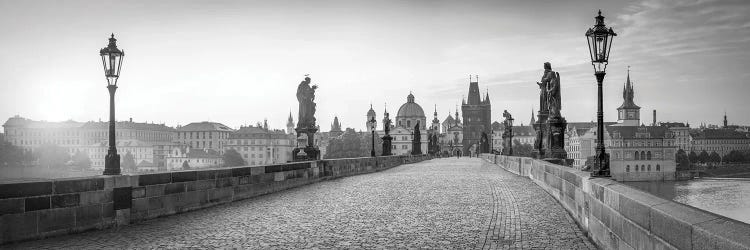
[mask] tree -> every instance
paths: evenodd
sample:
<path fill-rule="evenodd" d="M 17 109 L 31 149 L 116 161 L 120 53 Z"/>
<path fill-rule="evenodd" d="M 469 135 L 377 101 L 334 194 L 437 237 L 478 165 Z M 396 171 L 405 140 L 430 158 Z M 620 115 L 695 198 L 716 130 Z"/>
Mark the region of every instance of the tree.
<path fill-rule="evenodd" d="M 369 147 L 363 148 L 362 136 L 359 135 L 355 130 L 351 128 L 347 128 L 345 132 L 339 138 L 335 138 L 330 140 L 327 149 L 325 159 L 347 158 L 364 157 L 369 155 Z"/>
<path fill-rule="evenodd" d="M 363 152 L 359 153 L 360 157 L 368 157 L 371 155 L 372 145 L 372 134 L 373 133 L 369 132 L 363 134 L 365 135 L 361 138 L 360 143 L 360 148 Z M 376 156 L 378 156 L 382 155 L 382 144 L 383 142 L 381 138 L 376 133 L 375 138 L 375 148 Z"/>
<path fill-rule="evenodd" d="M 123 157 L 122 155 L 121 164 L 121 169 L 126 170 L 133 171 L 133 172 L 137 170 L 136 165 L 136 163 L 133 155 L 132 155 L 129 150 Z"/>
<path fill-rule="evenodd" d="M 688 170 L 690 167 L 690 163 L 689 158 L 685 151 L 681 149 L 679 149 L 676 154 L 675 157 L 677 165 L 677 169 L 680 170 Z"/>
<path fill-rule="evenodd" d="M 29 153 L 21 148 L 13 145 L 8 142 L 0 141 L 0 167 L 16 167 L 23 166 L 28 159 Z"/>
<path fill-rule="evenodd" d="M 80 168 L 88 168 L 90 167 L 92 163 L 87 153 L 86 153 L 82 151 L 77 151 L 72 157 L 73 165 L 74 165 Z"/>
<path fill-rule="evenodd" d="M 184 161 L 182 165 L 182 169 L 187 170 L 191 169 L 190 168 L 190 167 L 187 161 Z"/>
<path fill-rule="evenodd" d="M 703 163 L 705 163 L 709 161 L 709 155 L 704 149 L 698 156 L 698 162 Z"/>
<path fill-rule="evenodd" d="M 527 143 L 523 143 L 523 144 L 518 140 L 514 140 L 513 145 L 514 143 L 513 150 L 513 155 L 516 156 L 528 157 L 532 157 L 533 155 L 532 150 L 533 152 L 533 146 Z"/>
<path fill-rule="evenodd" d="M 693 151 L 691 151 L 688 156 L 689 161 L 692 163 L 697 163 L 698 161 L 698 155 Z"/>
<path fill-rule="evenodd" d="M 727 162 L 736 163 L 740 163 L 745 162 L 745 158 L 743 153 L 739 151 L 733 150 L 725 156 L 724 157 L 724 161 Z"/>
<path fill-rule="evenodd" d="M 223 156 L 224 165 L 227 167 L 240 166 L 248 165 L 247 164 L 240 154 L 235 150 L 233 149 L 228 149 L 230 150 L 226 150 Z"/>
<path fill-rule="evenodd" d="M 68 154 L 67 150 L 59 146 L 51 144 L 47 144 L 39 147 L 35 152 L 35 156 L 39 161 L 39 165 L 45 167 L 50 168 L 61 167 L 65 165 L 70 159 L 70 155 Z"/>
<path fill-rule="evenodd" d="M 720 163 L 722 159 L 721 158 L 718 153 L 714 151 L 709 155 L 708 162 L 716 163 Z"/>

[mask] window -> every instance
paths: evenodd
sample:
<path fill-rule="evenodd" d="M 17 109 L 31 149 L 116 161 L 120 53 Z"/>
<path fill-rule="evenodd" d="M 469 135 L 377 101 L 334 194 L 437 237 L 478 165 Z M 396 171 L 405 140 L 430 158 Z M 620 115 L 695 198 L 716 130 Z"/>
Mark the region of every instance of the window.
<path fill-rule="evenodd" d="M 645 165 L 641 165 L 641 171 L 645 171 Z"/>
<path fill-rule="evenodd" d="M 650 173 L 651 169 L 651 165 L 649 164 L 647 168 L 647 169 Z"/>
<path fill-rule="evenodd" d="M 656 166 L 656 171 L 660 171 L 660 166 L 658 163 Z"/>
<path fill-rule="evenodd" d="M 639 153 L 636 151 L 634 155 L 635 160 L 639 160 Z M 636 172 L 637 170 L 637 164 L 636 166 Z"/>
<path fill-rule="evenodd" d="M 626 172 L 630 172 L 630 167 L 628 164 L 626 167 Z"/>
<path fill-rule="evenodd" d="M 636 164 L 634 169 L 636 173 L 637 171 L 638 173 L 639 168 L 638 164 L 637 166 Z"/>
<path fill-rule="evenodd" d="M 646 157 L 647 155 L 647 160 L 651 160 L 652 158 L 652 156 L 651 151 L 648 151 Z"/>
<path fill-rule="evenodd" d="M 410 120 L 407 120 L 407 127 L 410 127 L 411 125 Z"/>

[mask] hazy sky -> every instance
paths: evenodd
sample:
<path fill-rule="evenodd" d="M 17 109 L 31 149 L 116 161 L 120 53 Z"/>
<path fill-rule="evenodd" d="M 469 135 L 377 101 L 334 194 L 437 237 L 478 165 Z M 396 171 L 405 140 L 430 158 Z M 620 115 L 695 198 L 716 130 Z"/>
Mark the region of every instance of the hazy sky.
<path fill-rule="evenodd" d="M 597 9 L 602 9 L 607 22 L 617 33 L 605 82 L 605 120 L 616 120 L 615 110 L 622 102 L 622 89 L 629 64 L 635 87 L 635 102 L 642 107 L 642 121 L 651 122 L 651 110 L 657 109 L 659 121 L 689 121 L 694 126 L 701 122 L 719 124 L 725 109 L 731 123 L 750 124 L 750 83 L 750 14 L 750 1 L 745 0 L 513 1 L 354 1 L 350 0 L 284 1 L 20 1 L 0 0 L 0 121 L 16 114 L 38 120 L 106 120 L 108 116 L 108 95 L 98 50 L 106 45 L 109 34 L 114 32 L 126 54 L 117 93 L 117 118 L 121 120 L 152 121 L 173 126 L 198 121 L 216 121 L 234 127 L 268 119 L 271 127 L 282 128 L 290 111 L 297 114 L 296 86 L 308 72 L 319 87 L 316 98 L 318 122 L 326 132 L 336 114 L 344 126 L 365 129 L 365 114 L 371 102 L 381 120 L 385 101 L 393 116 L 411 90 L 431 121 L 434 104 L 442 121 L 468 92 L 468 74 L 479 75 L 482 93 L 489 89 L 494 119 L 499 120 L 505 108 L 521 122 L 528 123 L 532 108 L 538 107 L 538 81 L 546 60 L 561 74 L 563 113 L 569 122 L 596 120 L 596 86 L 583 32 L 593 25 Z"/>

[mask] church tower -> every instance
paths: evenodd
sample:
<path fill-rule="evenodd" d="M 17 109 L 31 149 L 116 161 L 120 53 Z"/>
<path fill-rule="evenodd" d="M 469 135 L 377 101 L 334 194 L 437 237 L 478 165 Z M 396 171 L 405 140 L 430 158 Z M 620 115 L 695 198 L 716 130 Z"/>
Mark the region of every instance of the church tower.
<path fill-rule="evenodd" d="M 374 127 L 376 131 L 377 129 L 377 125 L 376 114 L 371 103 L 370 107 L 371 106 L 366 116 L 367 116 L 366 127 L 368 132 L 372 132 L 372 128 Z"/>
<path fill-rule="evenodd" d="M 331 126 L 331 131 L 330 129 L 329 135 L 332 137 L 336 137 L 342 134 L 343 134 L 343 132 L 337 116 L 336 117 L 335 115 L 334 120 Z"/>
<path fill-rule="evenodd" d="M 440 122 L 438 118 L 438 114 L 437 111 L 436 106 L 435 104 L 434 117 L 432 121 L 431 129 L 433 132 L 434 133 L 440 133 Z"/>
<path fill-rule="evenodd" d="M 726 128 L 728 127 L 728 122 L 727 118 L 726 111 L 724 112 L 723 127 Z"/>
<path fill-rule="evenodd" d="M 288 135 L 289 134 L 294 134 L 295 130 L 294 129 L 295 125 L 292 116 L 291 111 L 290 111 L 287 123 L 286 126 Z"/>
<path fill-rule="evenodd" d="M 484 99 L 481 98 L 478 83 L 478 76 L 474 79 L 470 76 L 468 99 L 462 104 L 463 126 L 463 140 L 462 142 L 464 155 L 469 155 L 472 151 L 475 153 L 484 153 L 482 148 L 481 141 L 484 136 L 486 141 L 491 133 L 491 105 L 488 93 L 487 92 Z"/>
<path fill-rule="evenodd" d="M 623 88 L 623 103 L 618 109 L 618 122 L 622 126 L 640 126 L 640 107 L 635 104 L 633 100 L 634 98 L 634 90 L 633 85 L 630 79 L 629 72 L 628 68 L 627 80 Z"/>

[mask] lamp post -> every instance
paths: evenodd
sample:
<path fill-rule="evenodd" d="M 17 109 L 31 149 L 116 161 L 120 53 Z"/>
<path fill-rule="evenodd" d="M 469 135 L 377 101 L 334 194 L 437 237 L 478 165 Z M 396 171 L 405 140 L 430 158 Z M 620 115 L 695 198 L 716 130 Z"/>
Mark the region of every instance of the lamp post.
<path fill-rule="evenodd" d="M 609 156 L 606 152 L 603 140 L 604 129 L 603 118 L 603 101 L 602 86 L 610 53 L 613 38 L 617 35 L 611 28 L 607 28 L 604 23 L 604 18 L 599 9 L 598 16 L 595 17 L 596 23 L 594 27 L 587 30 L 586 34 L 592 64 L 594 68 L 597 81 L 598 91 L 597 131 L 597 140 L 595 161 L 593 170 L 590 176 L 597 177 L 610 177 Z"/>
<path fill-rule="evenodd" d="M 376 125 L 375 127 L 376 121 L 373 115 L 370 121 L 372 140 L 371 157 L 375 157 L 376 156 L 375 149 L 375 133 Z"/>
<path fill-rule="evenodd" d="M 509 148 L 508 155 L 511 156 L 513 155 L 513 124 L 514 120 L 512 117 L 508 119 L 509 123 L 509 140 L 508 144 Z"/>
<path fill-rule="evenodd" d="M 109 147 L 108 152 L 105 158 L 105 164 L 104 175 L 118 175 L 121 173 L 120 164 L 120 157 L 118 153 L 117 155 L 115 132 L 115 106 L 114 97 L 120 72 L 122 60 L 124 56 L 124 51 L 117 48 L 116 44 L 116 40 L 113 33 L 109 39 L 108 46 L 100 50 L 100 55 L 102 59 L 105 76 L 107 80 L 107 89 L 109 90 L 110 98 L 109 137 Z"/>

